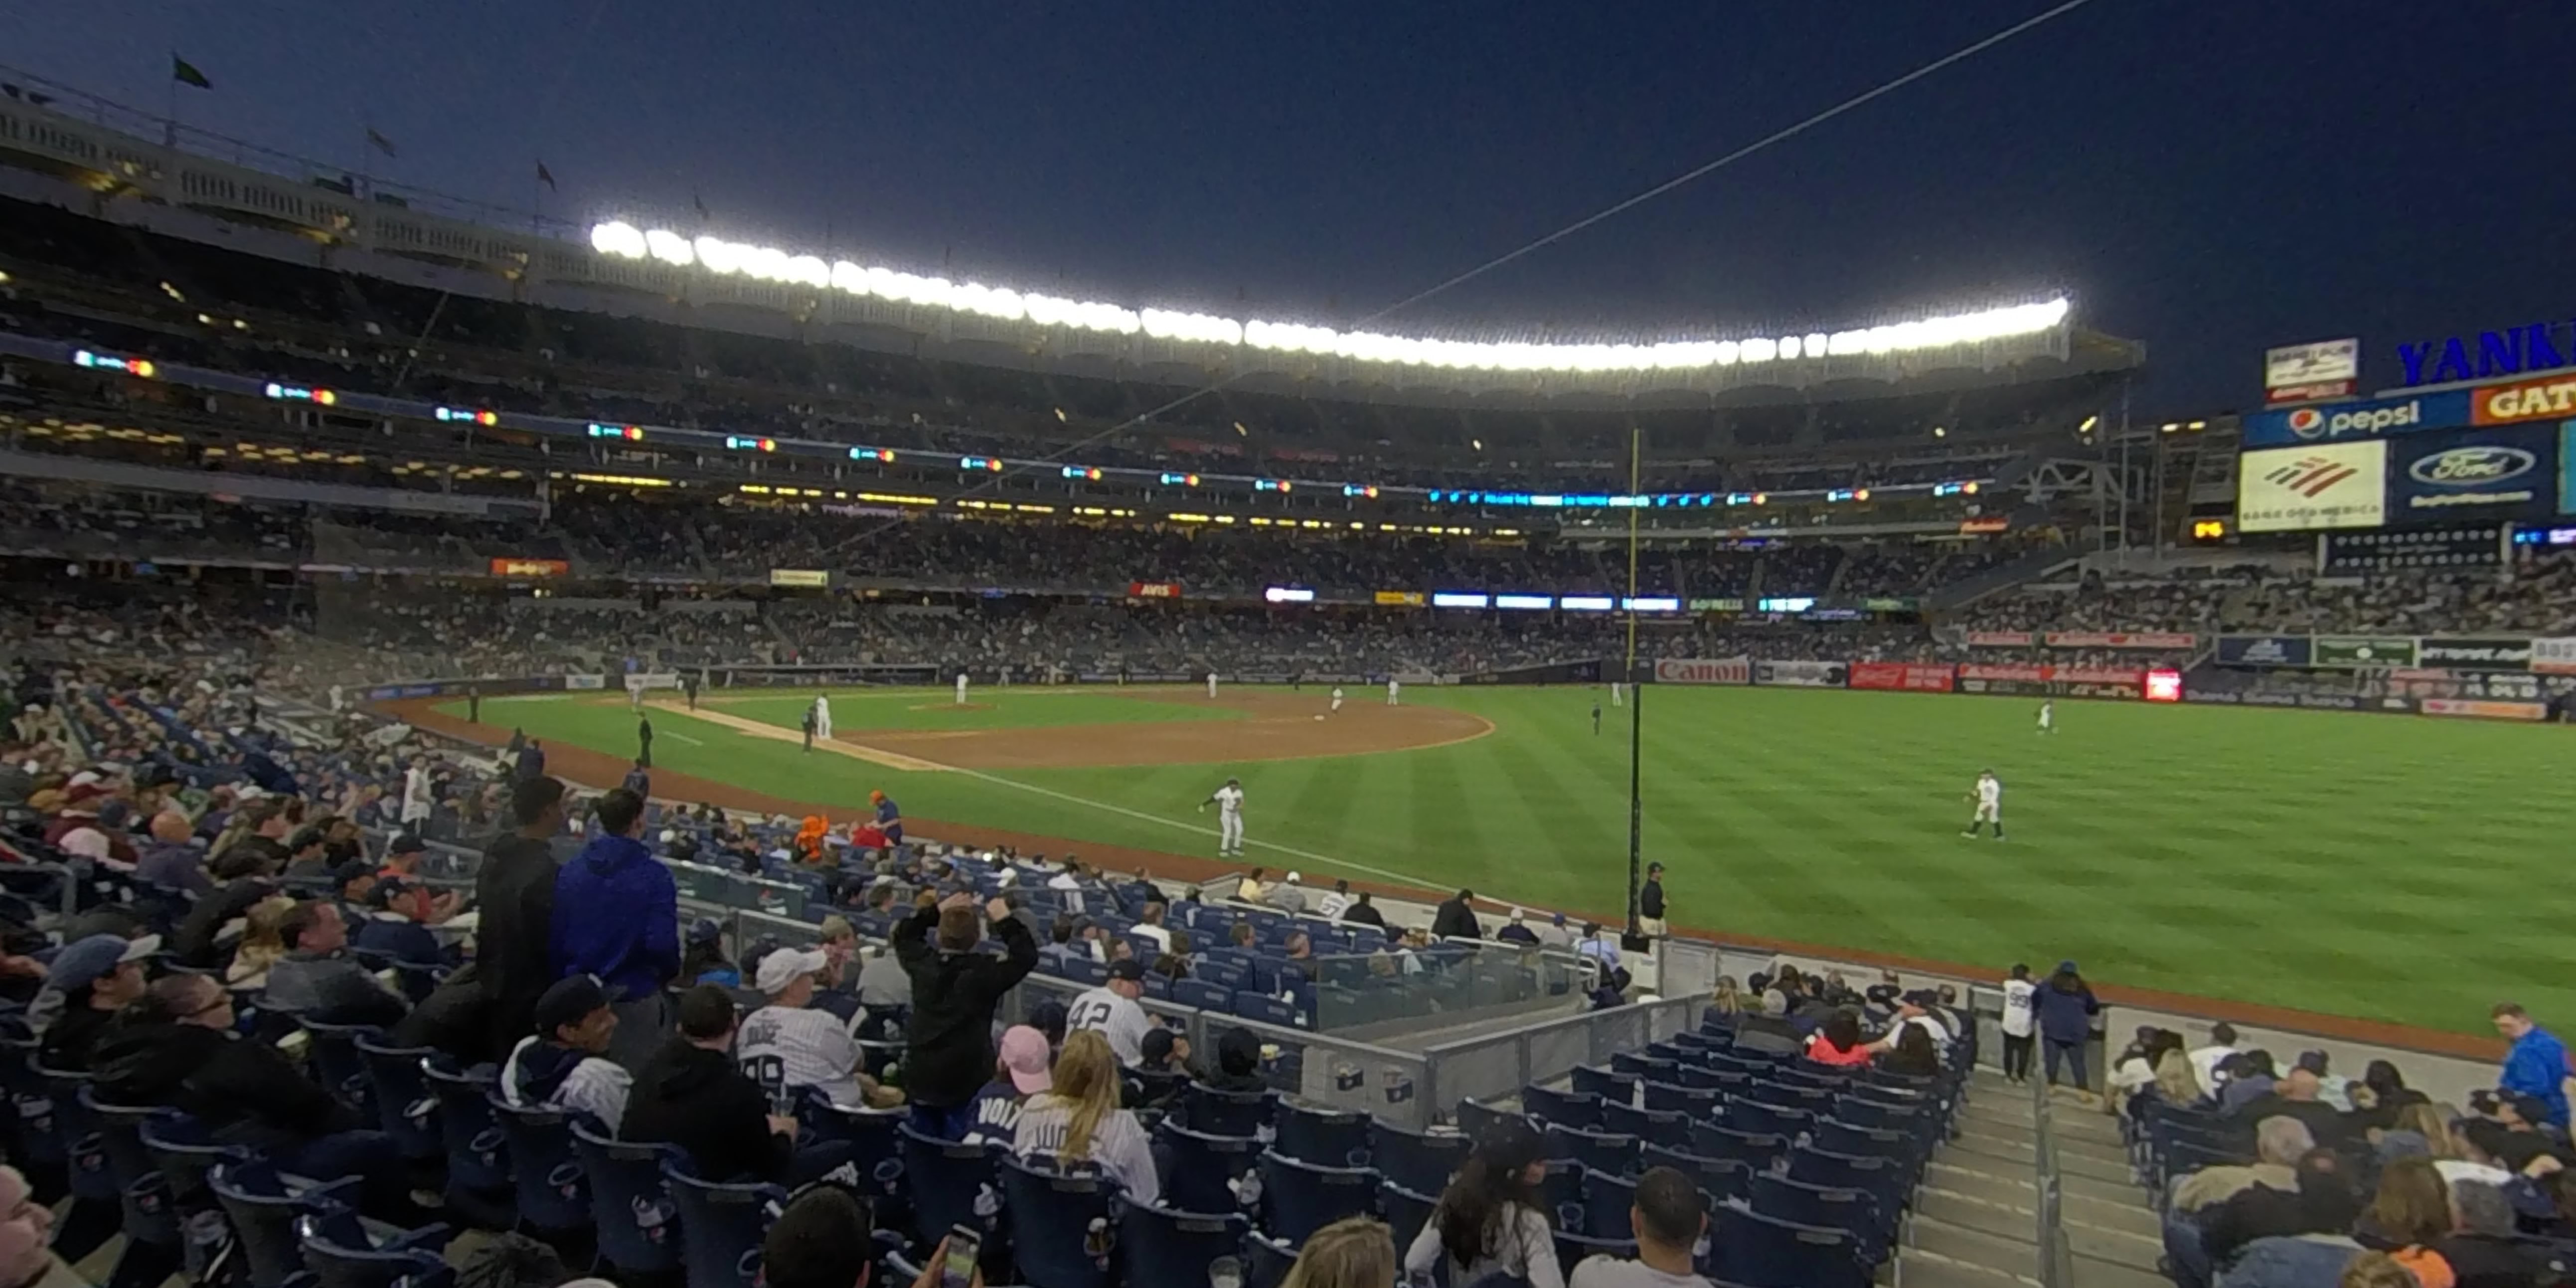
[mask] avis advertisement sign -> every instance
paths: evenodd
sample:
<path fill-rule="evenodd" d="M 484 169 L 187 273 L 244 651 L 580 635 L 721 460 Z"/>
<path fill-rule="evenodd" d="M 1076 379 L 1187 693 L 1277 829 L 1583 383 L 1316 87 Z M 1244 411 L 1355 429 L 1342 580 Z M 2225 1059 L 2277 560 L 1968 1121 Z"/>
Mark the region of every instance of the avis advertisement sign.
<path fill-rule="evenodd" d="M 2375 527 L 2384 523 L 2386 512 L 2385 476 L 2389 444 L 2382 439 L 2242 453 L 2239 462 L 2238 526 L 2242 532 L 2298 531 L 2315 529 Z"/>
<path fill-rule="evenodd" d="M 1753 684 L 1805 687 L 1842 687 L 1847 683 L 1847 663 L 1835 661 L 1757 661 L 1753 669 Z"/>
<path fill-rule="evenodd" d="M 1878 662 L 1852 662 L 1848 670 L 1849 687 L 1856 689 L 1951 693 L 1954 689 L 1955 671 L 1950 665 Z"/>
<path fill-rule="evenodd" d="M 2461 390 L 2386 399 L 2352 401 L 2261 412 L 2245 416 L 2241 423 L 2241 442 L 2248 449 L 2337 442 L 2469 425 L 2471 393 Z"/>
<path fill-rule="evenodd" d="M 2555 509 L 2557 484 L 2556 435 L 2548 428 L 2484 429 L 2421 435 L 2388 444 L 2388 519 L 2399 523 L 2437 519 L 2546 519 Z"/>
<path fill-rule="evenodd" d="M 2347 396 L 2357 387 L 2360 350 L 2358 337 L 2273 347 L 2265 355 L 2266 402 L 2275 405 Z"/>
<path fill-rule="evenodd" d="M 1724 659 L 1680 659 L 1660 658 L 1655 662 L 1654 679 L 1660 683 L 1745 685 L 1752 682 L 1753 665 L 1747 656 Z"/>

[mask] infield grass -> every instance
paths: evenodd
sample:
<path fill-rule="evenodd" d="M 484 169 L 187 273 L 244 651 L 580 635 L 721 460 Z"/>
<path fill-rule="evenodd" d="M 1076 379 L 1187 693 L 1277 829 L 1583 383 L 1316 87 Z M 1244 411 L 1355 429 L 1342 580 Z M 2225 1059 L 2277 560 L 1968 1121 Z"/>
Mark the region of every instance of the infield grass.
<path fill-rule="evenodd" d="M 2061 701 L 2058 734 L 2034 733 L 2035 701 L 1960 696 L 1658 686 L 1649 690 L 1643 740 L 1644 854 L 1665 863 L 1676 924 L 1990 966 L 2077 958 L 2088 975 L 2125 984 L 2472 1032 L 2486 1030 L 2486 1006 L 2508 996 L 2564 1023 L 2576 1015 L 2575 907 L 2557 849 L 2576 829 L 2576 744 L 2562 728 L 2339 713 Z M 1420 751 L 1275 762 L 994 773 L 902 773 L 746 737 L 711 723 L 656 712 L 658 765 L 803 800 L 857 806 L 873 786 L 897 795 L 907 815 L 1182 853 L 1214 854 L 1213 818 L 1193 809 L 1228 774 L 1244 779 L 1253 863 L 1370 876 L 1606 915 L 1624 907 L 1628 710 L 1609 707 L 1597 737 L 1589 719 L 1592 689 L 1408 690 L 1406 698 L 1481 714 L 1497 726 L 1488 738 Z M 1107 695 L 980 690 L 989 710 L 938 714 L 947 693 L 834 695 L 835 727 L 1024 727 L 1231 714 Z M 486 722 L 629 756 L 634 720 L 624 707 L 561 699 L 486 699 Z M 1990 766 L 2002 777 L 2009 842 L 1961 839 L 1973 776 Z M 733 703 L 726 711 L 792 727 L 805 697 L 781 695 L 783 719 Z"/>

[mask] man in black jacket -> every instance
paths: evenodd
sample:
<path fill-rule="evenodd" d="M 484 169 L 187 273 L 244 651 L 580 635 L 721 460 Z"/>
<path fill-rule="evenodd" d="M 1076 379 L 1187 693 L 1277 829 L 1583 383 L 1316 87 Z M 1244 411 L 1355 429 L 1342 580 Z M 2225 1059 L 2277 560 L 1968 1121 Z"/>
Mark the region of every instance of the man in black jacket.
<path fill-rule="evenodd" d="M 564 831 L 564 784 L 556 778 L 539 776 L 518 782 L 509 805 L 515 828 L 499 836 L 488 849 L 476 879 L 476 905 L 479 910 L 475 965 L 487 1008 L 488 1042 L 485 1059 L 505 1058 L 519 1038 L 532 1031 L 535 1002 L 554 981 L 550 940 L 557 867 L 551 840 Z"/>
<path fill-rule="evenodd" d="M 983 919 L 1006 948 L 999 959 L 974 953 L 982 934 L 971 893 L 958 892 L 902 922 L 892 934 L 893 949 L 913 983 L 913 1006 L 907 1027 L 906 1088 L 912 1104 L 914 1129 L 939 1139 L 960 1140 L 972 1126 L 970 1105 L 996 1064 L 991 1032 L 998 1000 L 1032 971 L 1038 960 L 1038 944 L 1001 898 L 990 899 L 983 908 Z"/>
<path fill-rule="evenodd" d="M 701 1178 L 721 1182 L 764 1182 L 794 1185 L 824 1177 L 851 1161 L 854 1149 L 845 1142 L 825 1142 L 799 1149 L 797 1120 L 771 1113 L 769 1096 L 737 1066 L 731 1055 L 739 1013 L 730 995 L 719 985 L 698 985 L 680 996 L 677 1033 L 649 1058 L 635 1079 L 619 1133 L 624 1140 L 673 1143 L 689 1154 Z"/>
<path fill-rule="evenodd" d="M 111 935 L 91 935 L 59 950 L 48 972 L 48 987 L 61 993 L 64 1006 L 41 1036 L 37 1059 L 45 1068 L 78 1071 L 92 1068 L 96 1046 L 111 1025 L 115 1013 L 145 992 L 141 962 L 160 948 L 157 935 L 128 940 Z"/>
<path fill-rule="evenodd" d="M 1436 938 L 1482 939 L 1481 927 L 1472 909 L 1473 892 L 1462 887 L 1455 896 L 1439 905 L 1430 933 Z"/>
<path fill-rule="evenodd" d="M 233 1033 L 234 1016 L 229 992 L 209 977 L 179 974 L 155 982 L 121 1016 L 95 1049 L 93 1068 L 98 1094 L 115 1104 L 175 1108 L 196 1117 L 220 1143 L 262 1150 L 282 1172 L 315 1177 L 361 1176 L 361 1206 L 369 1216 L 411 1227 L 421 1215 L 410 1200 L 399 1152 L 386 1133 L 368 1129 L 273 1045 Z"/>

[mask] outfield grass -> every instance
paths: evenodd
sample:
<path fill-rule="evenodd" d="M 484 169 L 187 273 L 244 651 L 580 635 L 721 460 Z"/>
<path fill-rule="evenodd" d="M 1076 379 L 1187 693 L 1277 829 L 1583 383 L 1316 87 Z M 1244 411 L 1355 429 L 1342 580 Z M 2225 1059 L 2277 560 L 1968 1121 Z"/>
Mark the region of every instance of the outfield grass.
<path fill-rule="evenodd" d="M 2033 701 L 1835 691 L 1658 687 L 1649 691 L 1644 747 L 1645 854 L 1669 865 L 1667 884 L 1679 924 L 1993 966 L 2076 957 L 2089 975 L 2117 983 L 2476 1032 L 2491 1001 L 2513 996 L 2545 1016 L 2576 1014 L 2566 926 L 2576 907 L 2556 869 L 2555 848 L 2576 824 L 2565 783 L 2576 751 L 2564 729 L 2321 712 L 2061 702 L 2057 735 L 2035 735 Z M 1451 887 L 1538 905 L 1612 910 L 1624 904 L 1627 713 L 1611 708 L 1595 737 L 1587 689 L 1408 690 L 1407 699 L 1469 710 L 1496 723 L 1491 737 L 1423 751 L 1293 761 L 987 774 L 903 773 L 747 738 L 706 722 L 656 714 L 656 764 L 783 795 L 853 806 L 881 786 L 914 815 L 1112 844 L 1212 855 L 1213 820 L 1192 810 L 1229 773 L 1244 779 L 1253 862 Z M 981 692 L 980 727 L 1221 716 L 1228 713 L 1100 695 Z M 631 754 L 634 720 L 621 705 L 490 699 L 485 720 L 616 754 Z M 834 695 L 839 730 L 943 718 L 927 704 L 941 695 Z M 1989 766 L 2004 779 L 2008 843 L 1960 839 L 1973 776 Z M 783 697 L 785 720 L 734 705 L 732 713 L 792 725 L 802 698 Z"/>

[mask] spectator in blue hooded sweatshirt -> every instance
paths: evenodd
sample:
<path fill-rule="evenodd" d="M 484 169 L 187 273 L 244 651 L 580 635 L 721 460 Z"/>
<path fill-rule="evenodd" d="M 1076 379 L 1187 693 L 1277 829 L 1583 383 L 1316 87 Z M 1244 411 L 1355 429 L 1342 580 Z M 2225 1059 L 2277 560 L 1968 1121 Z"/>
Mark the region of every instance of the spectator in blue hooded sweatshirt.
<path fill-rule="evenodd" d="M 586 974 L 597 977 L 614 998 L 618 1024 L 608 1057 L 630 1070 L 640 1067 L 667 1035 L 663 989 L 677 977 L 681 964 L 676 884 L 670 872 L 641 841 L 645 801 L 622 788 L 605 793 L 595 808 L 601 833 L 557 873 L 551 925 L 551 960 L 558 978 Z"/>
<path fill-rule="evenodd" d="M 2547 1124 L 2563 1129 L 2570 1124 L 2570 1105 L 2563 1085 L 2570 1072 L 2567 1048 L 2553 1035 L 2535 1024 L 2521 1005 L 2505 1001 L 2492 1008 L 2491 1017 L 2498 1032 L 2512 1043 L 2501 1071 L 2499 1085 L 2507 1092 L 2536 1097 L 2547 1106 Z"/>
<path fill-rule="evenodd" d="M 2056 970 L 2033 995 L 2034 1013 L 2042 1043 L 2044 1074 L 2051 1087 L 2057 1084 L 2061 1062 L 2068 1064 L 2079 1098 L 2090 1101 L 2085 1059 L 2091 1032 L 2091 1018 L 2099 1012 L 2099 1002 L 2078 972 L 2074 961 L 2061 961 Z"/>

